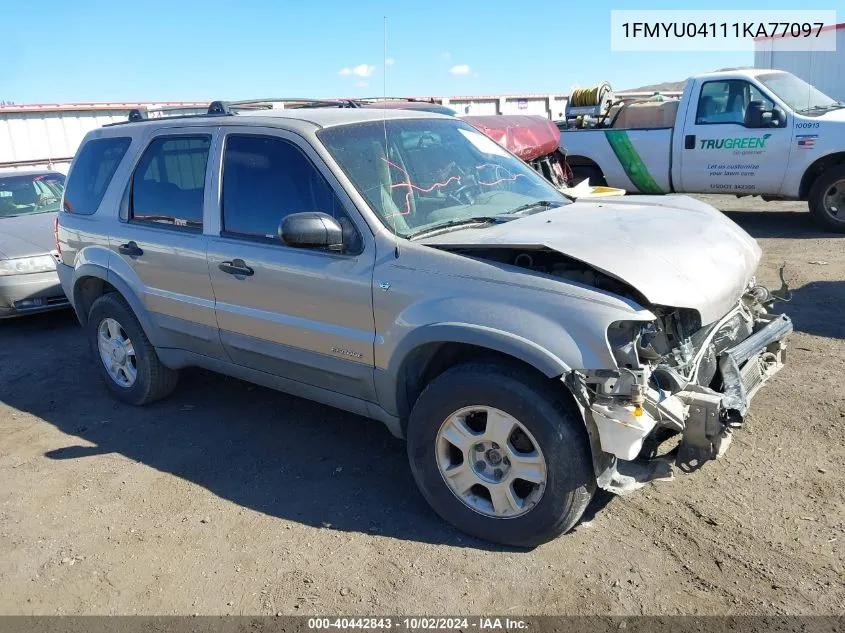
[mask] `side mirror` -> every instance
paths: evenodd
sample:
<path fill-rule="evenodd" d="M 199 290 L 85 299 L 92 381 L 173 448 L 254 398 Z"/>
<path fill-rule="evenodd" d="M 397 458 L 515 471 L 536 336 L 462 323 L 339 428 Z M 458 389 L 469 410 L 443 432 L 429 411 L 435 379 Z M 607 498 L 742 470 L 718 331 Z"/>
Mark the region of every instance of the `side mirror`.
<path fill-rule="evenodd" d="M 785 127 L 787 118 L 786 113 L 780 106 L 775 106 L 772 111 L 771 122 L 771 127 Z"/>
<path fill-rule="evenodd" d="M 303 248 L 321 248 L 341 253 L 344 249 L 343 242 L 342 227 L 332 216 L 321 212 L 301 212 L 288 215 L 281 220 L 278 230 L 278 236 L 280 240 L 289 246 Z"/>
<path fill-rule="evenodd" d="M 747 106 L 744 119 L 744 125 L 749 128 L 760 128 L 765 127 L 764 120 L 764 116 L 763 101 L 751 101 Z"/>

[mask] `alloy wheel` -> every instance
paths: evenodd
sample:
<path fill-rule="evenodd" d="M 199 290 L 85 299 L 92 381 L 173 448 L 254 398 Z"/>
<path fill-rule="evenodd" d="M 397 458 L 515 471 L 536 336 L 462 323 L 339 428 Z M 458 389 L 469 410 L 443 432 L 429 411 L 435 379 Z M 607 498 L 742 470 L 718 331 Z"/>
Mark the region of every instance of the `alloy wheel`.
<path fill-rule="evenodd" d="M 462 408 L 449 416 L 442 424 L 437 435 L 437 464 L 445 482 L 453 494 L 465 504 L 478 513 L 495 518 L 513 518 L 529 512 L 539 501 L 546 487 L 547 475 L 546 461 L 537 441 L 524 425 L 511 415 L 493 407 L 479 405 Z"/>
<path fill-rule="evenodd" d="M 101 360 L 110 378 L 121 387 L 128 388 L 134 384 L 137 378 L 137 360 L 133 344 L 126 332 L 116 320 L 111 318 L 103 318 L 98 327 L 98 347 Z"/>

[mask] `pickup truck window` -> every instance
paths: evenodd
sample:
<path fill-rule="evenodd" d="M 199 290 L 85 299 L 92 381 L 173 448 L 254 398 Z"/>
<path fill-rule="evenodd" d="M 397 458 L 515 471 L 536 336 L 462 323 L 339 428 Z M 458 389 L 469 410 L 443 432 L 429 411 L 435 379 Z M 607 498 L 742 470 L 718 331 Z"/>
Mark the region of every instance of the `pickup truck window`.
<path fill-rule="evenodd" d="M 836 101 L 801 79 L 789 73 L 770 73 L 756 76 L 758 80 L 793 110 L 804 113 L 812 111 L 822 112 L 831 109 L 845 107 L 845 104 Z"/>
<path fill-rule="evenodd" d="M 745 125 L 745 118 L 749 103 L 756 101 L 762 102 L 763 110 L 770 110 L 774 107 L 772 101 L 766 97 L 751 83 L 743 80 L 709 81 L 703 84 L 699 98 L 696 117 L 696 124 L 722 124 L 729 123 Z"/>

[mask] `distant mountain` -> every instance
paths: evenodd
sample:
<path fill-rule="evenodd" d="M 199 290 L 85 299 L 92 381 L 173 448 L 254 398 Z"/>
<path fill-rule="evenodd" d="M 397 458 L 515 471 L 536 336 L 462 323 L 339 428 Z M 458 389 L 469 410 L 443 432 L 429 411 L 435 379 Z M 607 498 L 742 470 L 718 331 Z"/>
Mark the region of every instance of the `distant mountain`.
<path fill-rule="evenodd" d="M 671 81 L 647 85 L 635 88 L 628 89 L 619 92 L 651 92 L 655 91 L 664 92 L 682 91 L 686 83 L 686 79 L 679 81 Z M 724 72 L 734 70 L 738 70 L 747 67 L 731 67 L 718 69 L 712 72 Z"/>
<path fill-rule="evenodd" d="M 663 92 L 667 92 L 682 91 L 685 85 L 686 81 L 676 81 L 672 82 L 666 82 L 648 85 L 624 90 L 619 92 L 652 92 L 656 91 Z"/>

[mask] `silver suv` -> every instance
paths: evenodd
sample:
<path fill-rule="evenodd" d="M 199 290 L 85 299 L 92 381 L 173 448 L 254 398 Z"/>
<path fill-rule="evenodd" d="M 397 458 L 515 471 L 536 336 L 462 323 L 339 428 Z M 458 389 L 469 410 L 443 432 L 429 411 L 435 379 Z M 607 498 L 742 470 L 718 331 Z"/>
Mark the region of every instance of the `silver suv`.
<path fill-rule="evenodd" d="M 624 494 L 652 480 L 695 469 L 724 452 L 735 429 L 742 426 L 750 398 L 782 365 L 790 319 L 767 310 L 776 297 L 753 279 L 761 251 L 749 235 L 708 205 L 683 197 L 639 197 L 572 201 L 496 143 L 459 119 L 422 112 L 325 107 L 238 110 L 217 102 L 207 115 L 149 119 L 104 127 L 86 135 L 71 168 L 57 227 L 60 279 L 84 329 L 105 384 L 121 401 L 142 406 L 172 392 L 180 369 L 196 365 L 379 420 L 406 441 L 411 469 L 424 497 L 441 516 L 468 534 L 510 545 L 535 546 L 575 526 L 597 487 Z"/>

